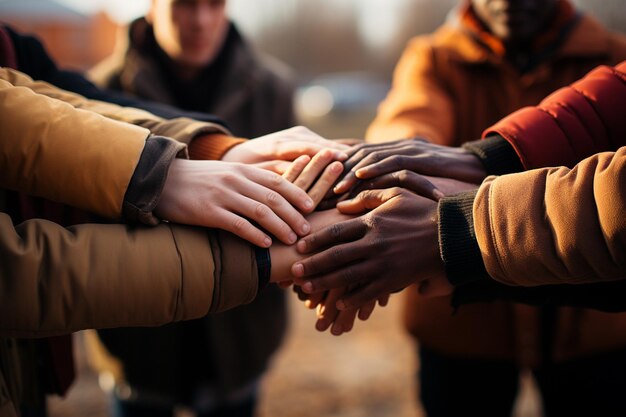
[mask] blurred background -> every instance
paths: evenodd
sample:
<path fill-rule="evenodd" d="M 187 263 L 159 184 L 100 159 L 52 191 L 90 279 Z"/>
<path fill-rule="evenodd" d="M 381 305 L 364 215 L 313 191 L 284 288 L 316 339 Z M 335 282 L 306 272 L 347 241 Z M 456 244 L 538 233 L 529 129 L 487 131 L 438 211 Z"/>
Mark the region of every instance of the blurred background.
<path fill-rule="evenodd" d="M 294 69 L 298 82 L 297 107 L 299 122 L 328 137 L 361 137 L 390 84 L 392 70 L 407 40 L 418 34 L 430 32 L 440 25 L 456 0 L 229 0 L 229 13 L 242 32 L 262 50 L 282 60 Z M 339 338 L 314 331 L 314 313 L 306 310 L 293 299 L 290 334 L 262 385 L 261 417 L 305 416 L 398 416 L 416 416 L 413 347 L 401 328 L 399 317 L 399 303 L 393 301 L 384 309 L 378 309 L 368 323 L 358 323 L 352 332 Z M 24 32 L 38 34 L 60 66 L 83 70 L 99 62 L 113 50 L 118 31 L 129 21 L 145 13 L 149 0 L 0 0 L 0 20 Z M 100 379 L 86 367 L 78 334 L 76 340 L 79 377 L 67 398 L 51 400 L 51 416 L 107 416 L 108 397 L 99 387 L 107 388 L 110 384 L 105 378 Z M 626 0 L 574 0 L 577 5 L 614 30 L 626 32 Z M 517 417 L 538 416 L 535 390 L 527 378 L 522 378 L 523 389 L 515 411 Z"/>

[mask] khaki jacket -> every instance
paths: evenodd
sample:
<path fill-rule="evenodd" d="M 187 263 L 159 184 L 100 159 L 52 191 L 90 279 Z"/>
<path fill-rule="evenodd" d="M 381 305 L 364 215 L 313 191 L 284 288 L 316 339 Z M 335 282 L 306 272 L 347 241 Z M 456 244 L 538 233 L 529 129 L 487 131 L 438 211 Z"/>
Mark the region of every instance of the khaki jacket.
<path fill-rule="evenodd" d="M 8 337 L 40 337 L 88 328 L 127 325 L 153 326 L 180 320 L 200 317 L 212 311 L 221 311 L 252 301 L 257 294 L 258 279 L 254 251 L 250 245 L 228 233 L 162 223 L 154 228 L 128 228 L 122 225 L 83 225 L 66 229 L 45 220 L 33 220 L 14 227 L 8 215 L 0 213 L 0 360 L 0 415 L 15 415 L 22 387 L 19 352 L 5 347 L 14 345 Z M 56 89 L 48 84 L 35 82 L 16 71 L 0 68 L 0 172 L 0 188 L 20 191 L 78 207 L 111 218 L 120 218 L 125 193 L 150 130 L 111 119 L 139 122 L 156 133 L 170 132 L 182 140 L 189 139 L 200 132 L 223 132 L 218 126 L 180 121 L 163 121 L 144 112 L 88 100 Z M 98 110 L 106 117 L 87 110 Z"/>
<path fill-rule="evenodd" d="M 201 384 L 210 385 L 215 402 L 232 399 L 256 384 L 282 341 L 287 329 L 287 310 L 284 290 L 275 287 L 265 289 L 252 303 L 222 314 L 207 316 L 201 320 L 155 329 L 120 329 L 98 333 L 109 354 L 120 361 L 111 361 L 100 353 L 104 350 L 95 343 L 90 343 L 90 360 L 97 369 L 116 374 L 120 383 L 129 383 L 136 392 L 176 403 L 187 401 L 189 390 Z M 131 24 L 112 55 L 89 72 L 91 79 L 102 87 L 123 91 L 142 98 L 218 115 L 236 135 L 251 138 L 291 127 L 294 123 L 292 99 L 293 87 L 289 71 L 277 61 L 256 51 L 239 34 L 235 26 L 231 25 L 226 43 L 212 65 L 218 69 L 212 91 L 200 91 L 195 103 L 180 101 L 172 85 L 171 74 L 164 68 L 162 55 L 155 51 L 156 47 L 151 40 L 152 27 L 141 17 Z M 199 77 L 204 79 L 209 76 L 204 70 Z M 207 86 L 201 82 L 199 88 Z"/>
<path fill-rule="evenodd" d="M 529 286 L 553 284 L 578 284 L 604 282 L 626 279 L 626 146 L 614 153 L 608 152 L 598 154 L 584 160 L 571 170 L 565 167 L 538 169 L 516 174 L 488 178 L 481 186 L 475 200 L 473 211 L 476 234 L 486 268 L 490 276 L 504 284 Z"/>
<path fill-rule="evenodd" d="M 583 15 L 561 46 L 553 52 L 551 58 L 531 72 L 521 75 L 505 61 L 491 53 L 455 20 L 448 22 L 432 35 L 417 37 L 409 43 L 395 70 L 392 88 L 367 132 L 367 140 L 373 142 L 420 136 L 437 143 L 455 146 L 480 137 L 483 130 L 508 114 L 524 106 L 536 105 L 548 94 L 579 79 L 596 66 L 604 64 L 614 65 L 626 58 L 626 38 L 608 32 L 592 19 Z M 405 323 L 410 332 L 421 344 L 446 354 L 465 357 L 514 359 L 523 364 L 534 366 L 540 362 L 539 309 L 523 305 L 499 302 L 463 306 L 453 316 L 449 298 L 425 299 L 411 288 L 406 293 Z M 556 343 L 553 350 L 553 359 L 560 360 L 592 354 L 626 346 L 626 315 L 562 308 L 558 313 Z"/>

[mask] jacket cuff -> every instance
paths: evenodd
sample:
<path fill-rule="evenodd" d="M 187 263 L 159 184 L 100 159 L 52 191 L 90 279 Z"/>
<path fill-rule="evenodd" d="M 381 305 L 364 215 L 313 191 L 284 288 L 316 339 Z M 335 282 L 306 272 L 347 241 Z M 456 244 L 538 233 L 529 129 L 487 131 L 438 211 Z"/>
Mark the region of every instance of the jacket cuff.
<path fill-rule="evenodd" d="M 476 237 L 473 222 L 473 204 L 477 191 L 472 191 L 441 199 L 439 203 L 439 238 L 441 255 L 444 262 L 448 279 L 453 285 L 457 286 L 489 278 L 484 265 Z"/>
<path fill-rule="evenodd" d="M 463 147 L 476 155 L 483 164 L 488 175 L 502 175 L 516 172 L 520 172 L 524 170 L 521 162 L 517 154 L 514 149 L 508 141 L 499 135 L 494 135 L 484 139 L 465 143 Z"/>
<path fill-rule="evenodd" d="M 159 219 L 152 213 L 159 201 L 171 163 L 179 154 L 184 153 L 186 148 L 184 144 L 161 136 L 150 136 L 147 140 L 124 197 L 122 216 L 126 222 L 133 223 L 140 223 L 150 225 L 155 225 L 159 223 Z"/>
<path fill-rule="evenodd" d="M 200 135 L 193 139 L 189 145 L 189 154 L 191 159 L 202 160 L 220 160 L 228 150 L 246 141 L 247 139 L 237 138 L 223 134 L 216 134 L 208 134 Z"/>

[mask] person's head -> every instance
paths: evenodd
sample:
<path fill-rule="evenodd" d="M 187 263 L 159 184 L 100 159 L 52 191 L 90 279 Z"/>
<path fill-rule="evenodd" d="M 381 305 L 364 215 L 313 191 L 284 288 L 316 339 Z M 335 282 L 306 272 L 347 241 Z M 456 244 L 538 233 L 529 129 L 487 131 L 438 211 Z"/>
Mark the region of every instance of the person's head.
<path fill-rule="evenodd" d="M 218 52 L 225 38 L 229 24 L 225 9 L 226 0 L 152 0 L 151 6 L 146 18 L 153 26 L 155 38 L 160 47 L 173 61 L 187 68 L 200 68 L 211 62 Z"/>
<path fill-rule="evenodd" d="M 515 43 L 529 41 L 543 30 L 547 22 L 555 8 L 559 0 L 471 0 L 472 5 L 475 12 L 479 18 L 489 29 L 493 34 L 507 43 Z"/>

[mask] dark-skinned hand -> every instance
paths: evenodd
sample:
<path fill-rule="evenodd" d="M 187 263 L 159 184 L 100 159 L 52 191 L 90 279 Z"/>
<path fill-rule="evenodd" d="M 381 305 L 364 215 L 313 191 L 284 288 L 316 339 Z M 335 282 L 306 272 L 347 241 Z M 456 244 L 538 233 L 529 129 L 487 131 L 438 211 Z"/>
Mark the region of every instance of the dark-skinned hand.
<path fill-rule="evenodd" d="M 328 194 L 326 200 L 321 203 L 320 208 L 332 207 L 340 200 L 354 196 L 362 190 L 396 186 L 406 188 L 420 195 L 436 200 L 442 197 L 441 191 L 423 175 L 456 179 L 465 182 L 479 184 L 486 176 L 485 170 L 479 159 L 471 152 L 463 148 L 438 145 L 417 138 L 377 144 L 364 144 L 356 146 L 347 151 L 349 157 L 344 163 L 344 175 L 333 189 L 334 195 Z"/>
<path fill-rule="evenodd" d="M 337 208 L 342 212 L 348 214 L 366 213 L 359 217 L 329 226 L 299 241 L 297 246 L 299 253 L 316 253 L 310 257 L 295 263 L 292 268 L 296 283 L 308 294 L 339 288 L 351 288 L 352 290 L 342 295 L 336 304 L 339 309 L 356 308 L 421 280 L 445 277 L 444 266 L 439 254 L 437 219 L 437 203 L 430 199 L 419 196 L 407 190 L 395 187 L 390 189 L 363 191 L 355 199 L 340 203 Z"/>

